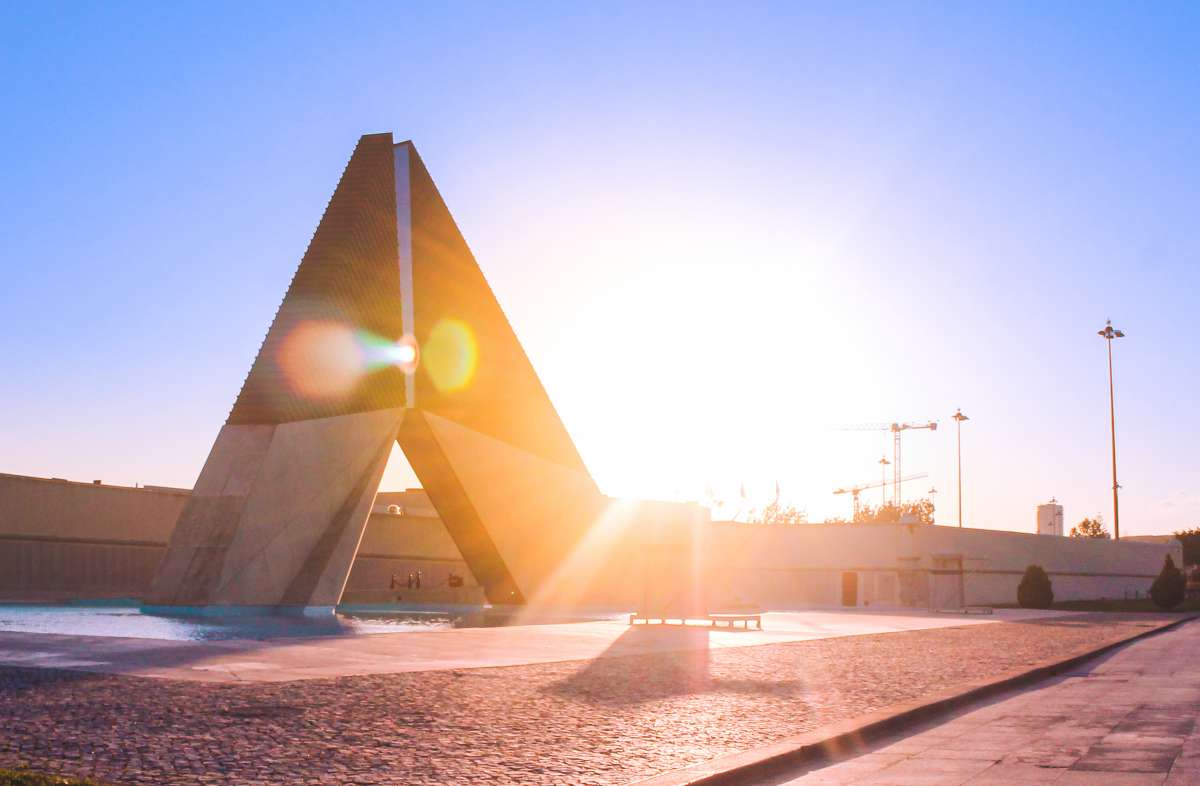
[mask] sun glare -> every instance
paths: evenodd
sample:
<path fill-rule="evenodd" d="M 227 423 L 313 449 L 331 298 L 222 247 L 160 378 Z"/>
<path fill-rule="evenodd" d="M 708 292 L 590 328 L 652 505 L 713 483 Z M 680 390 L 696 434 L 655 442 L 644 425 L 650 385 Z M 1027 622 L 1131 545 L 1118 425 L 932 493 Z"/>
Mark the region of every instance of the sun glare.
<path fill-rule="evenodd" d="M 513 624 L 531 624 L 550 611 L 586 604 L 587 598 L 606 569 L 611 567 L 612 556 L 637 522 L 638 505 L 630 500 L 613 499 L 589 526 L 583 538 L 545 580 L 536 594 L 526 599 L 526 605 L 516 616 Z"/>
<path fill-rule="evenodd" d="M 869 442 L 829 430 L 829 424 L 873 419 L 878 412 L 888 412 L 889 380 L 879 378 L 868 361 L 875 321 L 853 306 L 860 283 L 853 268 L 843 265 L 838 244 L 819 231 L 780 240 L 765 227 L 747 233 L 744 226 L 711 225 L 705 234 L 688 233 L 683 219 L 641 227 L 622 237 L 622 247 L 633 249 L 629 275 L 613 286 L 591 286 L 585 307 L 561 323 L 537 364 L 587 463 L 605 493 L 627 497 L 694 501 L 721 509 L 714 516 L 743 518 L 773 501 L 778 481 L 782 503 L 802 506 L 818 519 L 841 512 L 841 499 L 830 494 L 837 485 L 875 477 L 882 438 Z M 598 236 L 581 245 L 580 255 L 592 265 L 603 266 L 603 253 L 618 253 Z"/>

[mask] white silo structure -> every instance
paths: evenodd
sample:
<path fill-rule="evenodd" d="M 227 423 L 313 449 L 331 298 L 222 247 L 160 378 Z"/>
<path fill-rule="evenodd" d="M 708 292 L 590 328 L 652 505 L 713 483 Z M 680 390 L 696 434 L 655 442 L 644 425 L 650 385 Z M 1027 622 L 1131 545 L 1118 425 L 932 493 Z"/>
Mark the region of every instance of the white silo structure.
<path fill-rule="evenodd" d="M 1037 534 L 1063 536 L 1063 506 L 1053 498 L 1050 502 L 1037 506 Z"/>

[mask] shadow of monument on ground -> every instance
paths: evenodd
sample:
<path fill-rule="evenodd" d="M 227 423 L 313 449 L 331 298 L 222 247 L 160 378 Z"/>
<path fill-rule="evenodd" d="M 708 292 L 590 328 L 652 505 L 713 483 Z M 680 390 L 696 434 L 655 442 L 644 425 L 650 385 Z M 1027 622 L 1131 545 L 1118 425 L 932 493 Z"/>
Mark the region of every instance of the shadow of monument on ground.
<path fill-rule="evenodd" d="M 726 677 L 719 667 L 714 671 L 711 655 L 710 628 L 697 626 L 651 626 L 632 626 L 596 658 L 585 662 L 576 672 L 544 689 L 560 696 L 596 704 L 615 705 L 633 705 L 681 695 L 715 693 L 770 694 L 787 697 L 798 697 L 805 687 L 800 680 L 781 680 Z"/>
<path fill-rule="evenodd" d="M 220 650 L 214 650 L 214 642 L 188 642 L 139 640 L 145 645 L 133 650 L 119 650 L 112 646 L 129 640 L 113 638 L 110 643 L 105 637 L 86 637 L 94 648 L 91 652 L 62 650 L 62 658 L 47 658 L 47 648 L 38 646 L 36 641 L 18 642 L 14 633 L 12 640 L 0 636 L 0 650 L 11 652 L 27 651 L 31 656 L 42 656 L 37 660 L 22 661 L 15 659 L 0 664 L 0 692 L 10 695 L 47 682 L 96 681 L 116 678 L 159 681 L 180 681 L 146 672 L 184 667 L 204 669 L 203 662 L 218 654 L 254 657 L 257 652 L 294 643 L 295 639 L 253 640 L 232 640 L 220 643 Z M 212 671 L 237 672 L 236 663 L 226 664 L 216 663 L 211 667 Z M 197 684 L 222 684 L 200 680 Z"/>

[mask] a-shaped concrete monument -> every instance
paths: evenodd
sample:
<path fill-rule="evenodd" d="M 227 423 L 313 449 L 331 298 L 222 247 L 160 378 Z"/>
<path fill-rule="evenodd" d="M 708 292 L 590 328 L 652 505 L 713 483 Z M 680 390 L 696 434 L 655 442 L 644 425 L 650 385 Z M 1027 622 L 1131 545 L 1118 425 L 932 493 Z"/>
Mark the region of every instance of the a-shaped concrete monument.
<path fill-rule="evenodd" d="M 578 545 L 606 505 L 413 145 L 379 133 L 361 137 L 176 526 L 145 603 L 149 606 L 334 606 L 340 598 L 394 440 L 398 442 L 471 569 L 493 603 L 521 603 L 540 591 Z"/>

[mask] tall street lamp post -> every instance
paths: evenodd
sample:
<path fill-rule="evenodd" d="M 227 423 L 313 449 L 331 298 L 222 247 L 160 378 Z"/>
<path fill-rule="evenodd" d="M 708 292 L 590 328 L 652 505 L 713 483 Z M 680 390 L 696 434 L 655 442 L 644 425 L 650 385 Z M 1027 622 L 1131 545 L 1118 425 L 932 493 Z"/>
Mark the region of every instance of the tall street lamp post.
<path fill-rule="evenodd" d="M 960 407 L 952 417 L 956 421 L 957 431 L 957 453 L 958 475 L 958 524 L 961 529 L 963 526 L 962 499 L 962 471 L 961 448 L 961 425 L 963 421 L 969 420 L 969 417 L 962 413 Z"/>
<path fill-rule="evenodd" d="M 880 486 L 881 490 L 881 510 L 886 504 L 886 488 L 887 484 L 886 479 L 886 474 L 887 466 L 892 463 L 884 456 L 878 462 L 881 466 L 881 482 Z"/>
<path fill-rule="evenodd" d="M 1110 423 L 1112 470 L 1113 511 L 1114 527 L 1114 540 L 1120 540 L 1119 523 L 1118 489 L 1115 438 L 1115 411 L 1112 358 L 1112 339 L 1124 337 L 1124 332 L 1113 328 L 1110 320 L 1106 320 L 1106 326 L 1097 333 L 1106 340 L 1108 357 L 1109 382 L 1110 394 Z"/>

